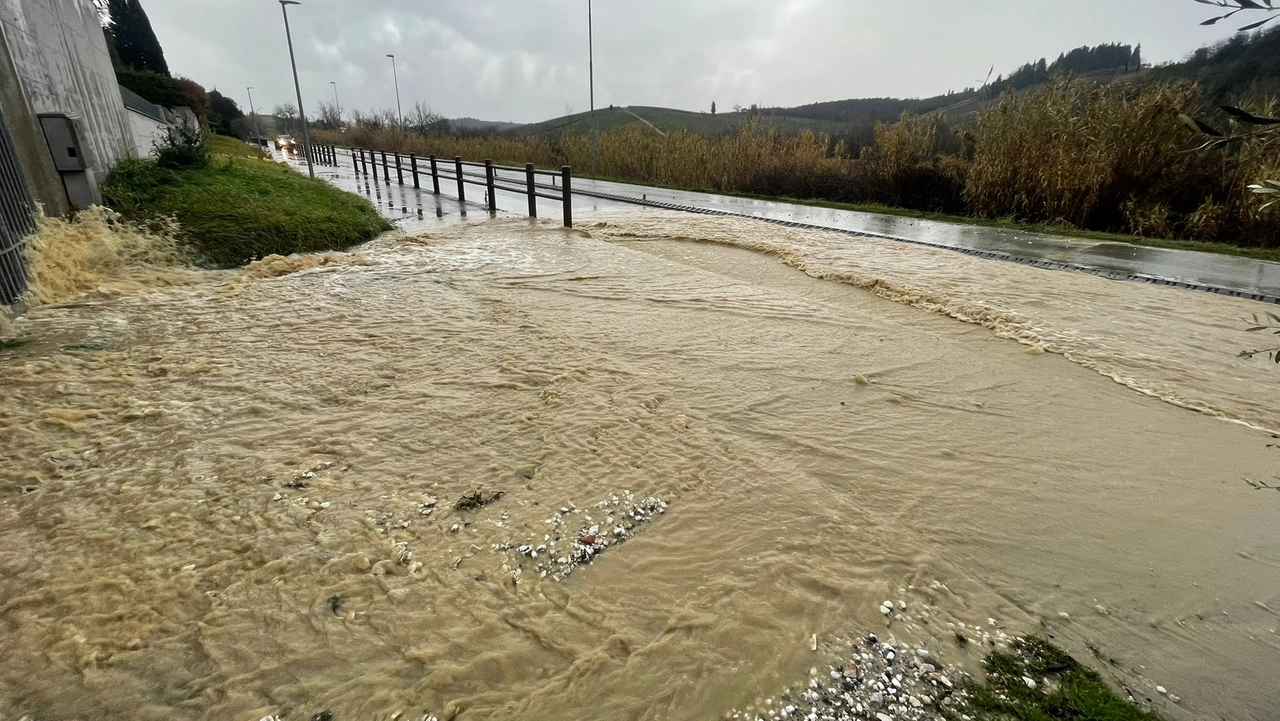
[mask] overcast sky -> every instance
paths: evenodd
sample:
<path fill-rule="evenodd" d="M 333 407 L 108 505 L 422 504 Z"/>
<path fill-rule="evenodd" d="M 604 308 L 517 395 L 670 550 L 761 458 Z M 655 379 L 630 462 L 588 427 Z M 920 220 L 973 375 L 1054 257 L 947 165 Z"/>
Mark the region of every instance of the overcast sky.
<path fill-rule="evenodd" d="M 877 96 L 923 97 L 982 83 L 992 65 L 1006 75 L 1020 64 L 1082 45 L 1110 42 L 1142 43 L 1146 61 L 1178 60 L 1199 46 L 1227 37 L 1242 21 L 1215 27 L 1198 26 L 1213 9 L 1188 0 L 631 0 L 594 0 L 597 105 L 653 105 L 705 111 L 713 100 L 726 109 L 736 105 L 789 106 L 818 101 Z M 335 81 L 343 108 L 395 107 L 390 52 L 397 55 L 401 96 L 406 110 L 419 100 L 446 116 L 530 122 L 588 109 L 587 0 L 306 0 L 289 10 L 305 105 L 332 98 Z M 246 86 L 255 86 L 254 101 L 260 109 L 294 99 L 280 5 L 274 0 L 143 0 L 172 70 L 229 95 L 247 109 Z"/>

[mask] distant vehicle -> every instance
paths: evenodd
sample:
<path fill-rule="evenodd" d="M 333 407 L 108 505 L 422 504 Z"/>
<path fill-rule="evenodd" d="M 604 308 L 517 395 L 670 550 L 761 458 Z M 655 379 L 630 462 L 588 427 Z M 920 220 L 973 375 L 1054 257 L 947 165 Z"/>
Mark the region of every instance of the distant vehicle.
<path fill-rule="evenodd" d="M 275 143 L 277 149 L 287 152 L 295 152 L 296 148 L 296 144 L 292 135 L 286 134 L 277 137 Z"/>

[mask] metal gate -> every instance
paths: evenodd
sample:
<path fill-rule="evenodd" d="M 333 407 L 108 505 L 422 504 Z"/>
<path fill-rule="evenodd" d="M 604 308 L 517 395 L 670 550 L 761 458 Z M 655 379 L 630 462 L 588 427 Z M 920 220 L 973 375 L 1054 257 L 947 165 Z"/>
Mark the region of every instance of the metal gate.
<path fill-rule="evenodd" d="M 27 283 L 23 254 L 27 240 L 36 230 L 35 205 L 18 160 L 13 140 L 0 112 L 0 306 L 12 304 L 26 291 Z"/>

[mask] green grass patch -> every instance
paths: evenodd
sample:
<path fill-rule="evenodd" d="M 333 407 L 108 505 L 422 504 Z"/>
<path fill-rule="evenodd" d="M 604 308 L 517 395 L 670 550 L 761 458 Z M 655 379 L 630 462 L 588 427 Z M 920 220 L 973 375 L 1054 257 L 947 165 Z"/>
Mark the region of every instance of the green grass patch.
<path fill-rule="evenodd" d="M 970 697 L 958 714 L 955 709 L 947 715 L 958 720 L 961 712 L 979 721 L 1163 721 L 1163 717 L 1152 711 L 1144 710 L 1117 695 L 1096 672 L 1082 665 L 1065 652 L 1041 637 L 1020 638 L 1011 652 L 995 652 L 986 657 L 984 664 L 987 679 L 983 684 L 973 680 L 964 688 Z"/>
<path fill-rule="evenodd" d="M 171 216 L 181 224 L 180 240 L 189 247 L 200 263 L 215 267 L 235 267 L 272 254 L 284 255 L 344 249 L 369 240 L 392 227 L 366 199 L 342 191 L 323 181 L 308 178 L 266 159 L 216 157 L 206 165 L 178 169 L 164 168 L 149 160 L 128 160 L 118 164 L 102 185 L 104 203 L 131 221 L 146 223 Z"/>
<path fill-rule="evenodd" d="M 210 153 L 217 155 L 224 155 L 232 157 L 259 158 L 270 158 L 268 154 L 260 148 L 235 138 L 224 136 L 208 134 L 203 140 Z"/>

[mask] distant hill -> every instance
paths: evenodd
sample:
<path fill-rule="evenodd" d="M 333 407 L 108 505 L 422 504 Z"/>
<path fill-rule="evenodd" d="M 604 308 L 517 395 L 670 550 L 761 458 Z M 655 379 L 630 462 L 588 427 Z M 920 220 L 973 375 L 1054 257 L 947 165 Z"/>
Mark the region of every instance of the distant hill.
<path fill-rule="evenodd" d="M 450 119 L 449 122 L 455 130 L 464 131 L 490 133 L 499 133 L 516 128 L 521 127 L 521 124 L 509 122 L 497 121 L 485 121 L 469 117 Z"/>
<path fill-rule="evenodd" d="M 1187 61 L 1153 68 L 1149 76 L 1152 81 L 1187 79 L 1197 82 L 1204 91 L 1207 103 L 1214 105 L 1234 103 L 1244 98 L 1263 96 L 1280 97 L 1280 27 L 1258 34 L 1239 34 L 1217 45 L 1199 49 Z"/>
<path fill-rule="evenodd" d="M 602 131 L 631 126 L 644 128 L 663 133 L 682 131 L 711 135 L 734 132 L 748 116 L 747 112 L 710 113 L 641 106 L 599 108 L 595 115 L 595 127 Z M 589 132 L 593 126 L 590 112 L 584 112 L 512 129 L 506 134 L 552 136 L 568 132 Z M 780 114 L 775 116 L 766 110 L 763 114 L 766 125 L 784 132 L 798 133 L 807 130 L 826 134 L 838 133 L 844 129 L 844 123 L 809 118 L 795 117 Z"/>
<path fill-rule="evenodd" d="M 928 98 L 865 98 L 822 102 L 787 108 L 765 108 L 758 111 L 767 126 L 785 132 L 811 131 L 847 141 L 852 147 L 870 144 L 876 122 L 894 122 L 905 112 L 920 114 L 942 112 L 946 121 L 954 125 L 972 122 L 982 108 L 1007 91 L 1023 92 L 1043 84 L 1064 73 L 1102 83 L 1126 76 L 1136 82 L 1194 80 L 1204 87 L 1207 105 L 1235 102 L 1241 97 L 1263 95 L 1280 96 L 1280 27 L 1260 33 L 1238 35 L 1218 45 L 1200 49 L 1185 61 L 1151 68 L 1142 64 L 1141 47 L 1117 43 L 1078 48 L 1062 54 L 1051 64 L 1045 58 L 1025 64 L 1007 76 L 1001 75 L 978 88 L 971 87 Z M 747 112 L 706 113 L 654 107 L 634 106 L 597 109 L 594 123 L 601 131 L 632 126 L 662 132 L 685 131 L 710 135 L 734 132 L 748 116 Z M 567 132 L 588 132 L 592 127 L 591 113 L 579 113 L 527 125 L 473 121 L 478 126 L 505 126 L 494 131 L 510 135 L 553 136 Z"/>

